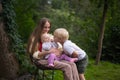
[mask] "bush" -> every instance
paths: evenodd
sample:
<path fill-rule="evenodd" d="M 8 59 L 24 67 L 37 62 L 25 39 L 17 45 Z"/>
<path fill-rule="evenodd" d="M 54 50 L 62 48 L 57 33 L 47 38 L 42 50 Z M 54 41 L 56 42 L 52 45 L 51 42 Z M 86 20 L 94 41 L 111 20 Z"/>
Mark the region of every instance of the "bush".
<path fill-rule="evenodd" d="M 120 37 L 120 27 L 118 26 L 114 26 L 109 28 L 109 32 L 105 37 L 105 41 L 104 39 L 105 45 L 104 43 L 103 50 L 102 59 L 104 60 L 108 60 L 115 63 L 120 63 L 120 41 L 119 43 Z"/>

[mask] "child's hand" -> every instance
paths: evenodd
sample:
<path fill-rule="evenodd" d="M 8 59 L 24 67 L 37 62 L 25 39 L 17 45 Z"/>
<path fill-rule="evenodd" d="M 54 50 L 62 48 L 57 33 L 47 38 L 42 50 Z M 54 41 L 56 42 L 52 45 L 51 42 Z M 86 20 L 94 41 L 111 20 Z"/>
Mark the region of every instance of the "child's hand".
<path fill-rule="evenodd" d="M 76 51 L 74 51 L 71 56 L 74 58 L 78 58 L 78 55 Z"/>
<path fill-rule="evenodd" d="M 61 55 L 57 53 L 53 53 L 57 56 L 59 56 Z"/>

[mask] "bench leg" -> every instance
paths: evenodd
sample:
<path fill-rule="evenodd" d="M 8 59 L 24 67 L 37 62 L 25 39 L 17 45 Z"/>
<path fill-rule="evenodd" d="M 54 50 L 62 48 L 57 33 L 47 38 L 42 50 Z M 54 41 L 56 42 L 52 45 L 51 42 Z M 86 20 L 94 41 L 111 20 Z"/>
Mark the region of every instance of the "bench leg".
<path fill-rule="evenodd" d="M 44 80 L 45 73 L 43 69 L 43 77 L 42 75 L 43 79 Z"/>
<path fill-rule="evenodd" d="M 54 80 L 54 70 L 52 70 L 52 80 Z"/>
<path fill-rule="evenodd" d="M 38 70 L 40 69 L 36 69 L 34 75 L 34 80 L 37 80 Z"/>

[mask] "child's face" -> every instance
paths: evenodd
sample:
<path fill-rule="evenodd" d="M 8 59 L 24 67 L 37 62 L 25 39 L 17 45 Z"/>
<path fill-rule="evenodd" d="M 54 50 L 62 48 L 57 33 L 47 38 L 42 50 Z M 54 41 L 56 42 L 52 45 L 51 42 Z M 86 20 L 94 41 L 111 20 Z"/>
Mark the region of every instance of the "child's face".
<path fill-rule="evenodd" d="M 46 35 L 45 35 L 43 36 L 42 37 L 42 42 L 47 42 L 51 41 L 50 36 Z"/>
<path fill-rule="evenodd" d="M 57 42 L 61 42 L 61 40 L 58 36 L 54 34 L 54 41 Z"/>

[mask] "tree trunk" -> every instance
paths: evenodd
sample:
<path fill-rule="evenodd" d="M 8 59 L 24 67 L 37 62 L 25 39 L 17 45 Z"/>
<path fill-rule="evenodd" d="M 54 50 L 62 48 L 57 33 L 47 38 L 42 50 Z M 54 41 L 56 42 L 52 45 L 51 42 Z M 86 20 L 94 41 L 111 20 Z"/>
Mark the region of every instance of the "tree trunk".
<path fill-rule="evenodd" d="M 19 69 L 19 66 L 17 61 L 13 53 L 9 51 L 11 50 L 9 50 L 10 48 L 8 47 L 10 47 L 9 43 L 10 45 L 9 36 L 8 38 L 7 34 L 4 29 L 5 28 L 4 23 L 1 19 L 1 14 L 0 16 L 0 80 L 13 80 L 17 77 Z M 2 11 L 2 7 L 0 2 L 0 13 L 2 12 L 1 9 Z"/>
<path fill-rule="evenodd" d="M 95 64 L 97 65 L 100 61 L 100 59 L 102 51 L 102 47 L 104 35 L 105 25 L 106 16 L 108 7 L 108 3 L 107 2 L 109 1 L 105 0 L 104 1 L 104 7 L 103 11 L 102 22 L 100 28 L 100 33 L 98 45 L 98 52 L 96 56 L 96 60 Z"/>

